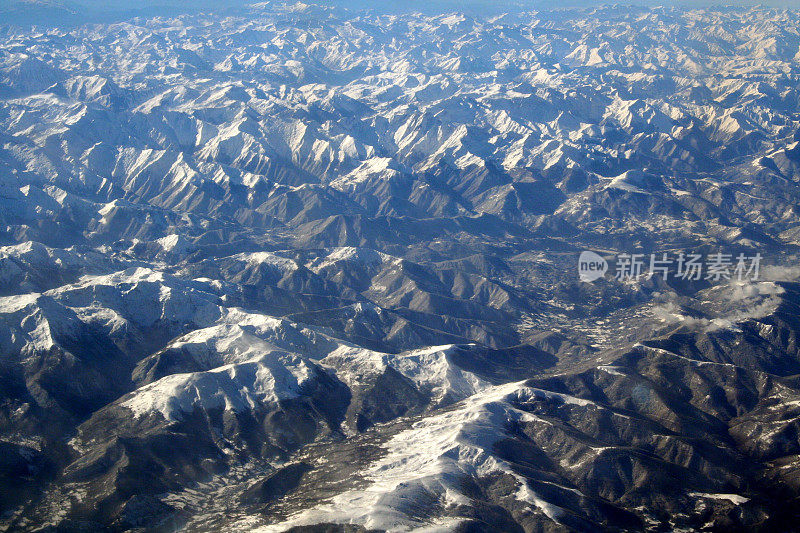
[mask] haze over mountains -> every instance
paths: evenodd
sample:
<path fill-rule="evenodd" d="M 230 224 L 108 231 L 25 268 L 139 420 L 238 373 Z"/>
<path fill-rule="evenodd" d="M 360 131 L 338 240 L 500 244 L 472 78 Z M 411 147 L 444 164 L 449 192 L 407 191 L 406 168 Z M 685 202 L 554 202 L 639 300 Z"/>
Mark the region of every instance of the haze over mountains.
<path fill-rule="evenodd" d="M 144 0 L 134 3 L 123 0 L 102 1 L 98 0 L 0 0 L 0 19 L 6 24 L 55 24 L 63 27 L 91 22 L 115 22 L 138 16 L 151 17 L 208 12 L 224 15 L 247 8 L 252 2 L 248 0 L 227 0 L 221 1 L 199 0 L 190 2 L 186 0 Z M 355 11 L 369 11 L 376 14 L 395 14 L 416 12 L 431 15 L 461 12 L 476 16 L 486 16 L 522 11 L 601 7 L 611 3 L 597 0 L 426 0 L 326 0 L 316 4 Z M 687 8 L 771 7 L 785 9 L 800 9 L 800 0 L 728 0 L 724 2 L 709 0 L 675 0 L 671 2 L 661 2 L 657 0 L 629 0 L 618 5 L 638 7 L 654 7 L 669 6 Z"/>
<path fill-rule="evenodd" d="M 800 13 L 767 9 L 601 8 L 483 15 L 362 12 L 318 5 L 263 3 L 221 13 L 188 13 L 65 26 L 1 26 L 0 63 L 0 525 L 12 531 L 218 531 L 498 531 L 785 530 L 797 521 L 800 486 L 800 288 L 795 258 L 800 237 Z M 673 276 L 581 283 L 576 260 L 584 248 L 610 258 L 619 253 L 762 253 L 760 280 L 680 280 Z"/>

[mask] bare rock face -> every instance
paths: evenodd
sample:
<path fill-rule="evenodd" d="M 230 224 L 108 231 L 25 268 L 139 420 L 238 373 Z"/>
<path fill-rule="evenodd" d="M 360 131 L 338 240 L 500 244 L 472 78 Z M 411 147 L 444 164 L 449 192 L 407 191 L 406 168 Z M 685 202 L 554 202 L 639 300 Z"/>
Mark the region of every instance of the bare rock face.
<path fill-rule="evenodd" d="M 800 272 L 795 262 L 800 233 L 799 13 L 791 10 L 611 7 L 507 12 L 433 2 L 418 12 L 383 13 L 336 6 L 266 3 L 168 8 L 146 2 L 135 10 L 28 2 L 0 6 L 0 526 L 10 531 L 286 531 L 309 532 L 426 531 L 788 531 L 800 520 Z M 688 278 L 674 268 L 631 280 L 613 276 L 623 254 L 682 254 L 761 257 L 759 272 Z M 578 257 L 585 250 L 606 263 L 607 274 L 589 283 L 578 278 Z"/>

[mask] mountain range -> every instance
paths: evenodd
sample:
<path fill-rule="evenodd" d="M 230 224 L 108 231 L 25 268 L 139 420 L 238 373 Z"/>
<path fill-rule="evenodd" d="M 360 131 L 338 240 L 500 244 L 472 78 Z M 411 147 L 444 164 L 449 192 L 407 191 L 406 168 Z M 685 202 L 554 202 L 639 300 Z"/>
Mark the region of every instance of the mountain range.
<path fill-rule="evenodd" d="M 132 13 L 84 21 L 74 5 L 14 6 L 0 28 L 0 527 L 10 531 L 265 531 L 324 532 L 401 531 L 791 531 L 800 517 L 800 275 L 796 262 L 800 235 L 800 12 L 782 9 L 609 6 L 580 9 L 514 9 L 492 13 L 363 10 L 337 5 L 267 2 L 214 9 Z M 615 277 L 616 257 L 634 253 L 762 256 L 758 279 L 683 279 L 674 271 L 631 279 Z M 611 272 L 591 284 L 578 277 L 578 256 L 586 249 L 609 261 Z M 64 25 L 55 9 L 74 9 Z"/>

